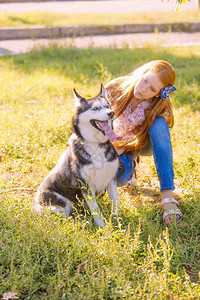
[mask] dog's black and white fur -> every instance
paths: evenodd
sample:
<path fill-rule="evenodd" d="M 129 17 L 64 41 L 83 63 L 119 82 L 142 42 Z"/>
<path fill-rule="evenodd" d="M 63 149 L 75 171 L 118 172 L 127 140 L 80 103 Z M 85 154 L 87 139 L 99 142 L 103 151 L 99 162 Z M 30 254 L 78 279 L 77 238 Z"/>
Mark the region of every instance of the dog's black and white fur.
<path fill-rule="evenodd" d="M 106 135 L 104 130 L 97 121 L 105 122 L 111 126 L 114 113 L 111 109 L 107 100 L 105 88 L 102 84 L 100 91 L 96 97 L 88 99 L 82 98 L 74 89 L 75 105 L 75 113 L 73 120 L 72 128 L 74 132 L 69 139 L 68 143 L 68 147 L 62 155 L 54 168 L 44 180 L 39 187 L 34 203 L 33 209 L 37 212 L 41 212 L 45 205 L 55 212 L 64 213 L 68 217 L 72 212 L 73 208 L 81 197 L 85 199 L 96 224 L 100 226 L 105 225 L 95 197 L 99 193 L 104 192 L 106 189 L 112 202 L 113 214 L 116 215 L 119 213 L 119 203 L 117 191 L 117 181 L 116 176 L 119 166 L 119 158 L 112 144 Z"/>

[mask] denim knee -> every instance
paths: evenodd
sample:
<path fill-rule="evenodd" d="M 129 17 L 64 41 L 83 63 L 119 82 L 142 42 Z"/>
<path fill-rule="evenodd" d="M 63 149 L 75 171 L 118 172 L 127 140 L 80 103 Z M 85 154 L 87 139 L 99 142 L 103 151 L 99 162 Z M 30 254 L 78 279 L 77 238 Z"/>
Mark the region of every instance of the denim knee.
<path fill-rule="evenodd" d="M 157 138 L 161 136 L 165 136 L 166 138 L 166 136 L 170 138 L 169 126 L 167 122 L 164 118 L 160 117 L 159 117 L 155 119 L 149 130 L 150 137 L 152 138 L 153 136 Z"/>

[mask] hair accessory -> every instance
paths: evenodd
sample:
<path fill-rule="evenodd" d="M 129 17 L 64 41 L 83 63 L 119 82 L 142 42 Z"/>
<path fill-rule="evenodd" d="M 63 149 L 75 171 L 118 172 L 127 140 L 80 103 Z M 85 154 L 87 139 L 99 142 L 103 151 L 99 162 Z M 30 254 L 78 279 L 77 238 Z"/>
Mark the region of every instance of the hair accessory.
<path fill-rule="evenodd" d="M 176 88 L 172 86 L 168 86 L 164 88 L 161 90 L 161 98 L 165 100 L 171 95 L 171 93 L 175 91 L 176 89 Z"/>

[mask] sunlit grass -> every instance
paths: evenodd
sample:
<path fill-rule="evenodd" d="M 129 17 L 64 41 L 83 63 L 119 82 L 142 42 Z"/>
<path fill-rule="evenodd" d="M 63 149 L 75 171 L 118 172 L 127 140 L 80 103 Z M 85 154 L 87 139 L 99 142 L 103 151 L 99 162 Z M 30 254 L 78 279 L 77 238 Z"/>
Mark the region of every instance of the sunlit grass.
<path fill-rule="evenodd" d="M 200 182 L 199 178 L 200 168 L 200 94 L 199 89 L 200 47 L 163 49 L 159 48 L 137 49 L 76 50 L 53 47 L 13 57 L 7 56 L 0 58 L 0 113 L 1 117 L 0 128 L 0 167 L 1 171 L 0 184 L 0 296 L 7 292 L 16 292 L 20 299 L 189 299 L 198 299 L 200 293 L 199 280 L 200 246 L 199 242 L 200 228 L 199 224 L 200 214 Z M 182 224 L 170 226 L 167 231 L 163 223 L 159 188 L 153 158 L 142 158 L 138 171 L 138 187 L 132 190 L 118 189 L 122 214 L 119 228 L 115 228 L 110 224 L 111 206 L 107 194 L 98 200 L 107 224 L 105 228 L 100 230 L 95 226 L 89 213 L 83 207 L 79 207 L 68 221 L 45 212 L 43 216 L 36 216 L 31 212 L 30 207 L 36 190 L 44 176 L 50 171 L 65 148 L 71 131 L 71 119 L 73 115 L 74 102 L 72 92 L 73 87 L 82 95 L 88 97 L 96 95 L 101 84 L 117 76 L 125 74 L 145 62 L 158 58 L 168 60 L 175 68 L 177 76 L 176 83 L 177 90 L 172 97 L 175 115 L 175 126 L 172 133 L 176 190 L 175 197 L 179 200 L 184 217 Z"/>
<path fill-rule="evenodd" d="M 44 12 L 37 12 L 15 13 L 0 13 L 0 27 L 11 26 L 28 26 L 37 25 L 50 26 L 81 25 L 98 25 L 121 24 L 130 24 L 147 22 L 168 22 L 172 23 L 177 22 L 184 22 L 199 21 L 200 19 L 199 10 L 193 10 L 195 11 L 185 12 L 180 11 L 174 12 L 163 12 L 162 14 L 157 12 L 147 13 L 122 13 L 104 14 L 100 13 L 84 14 L 78 14 L 72 15 L 56 13 Z"/>

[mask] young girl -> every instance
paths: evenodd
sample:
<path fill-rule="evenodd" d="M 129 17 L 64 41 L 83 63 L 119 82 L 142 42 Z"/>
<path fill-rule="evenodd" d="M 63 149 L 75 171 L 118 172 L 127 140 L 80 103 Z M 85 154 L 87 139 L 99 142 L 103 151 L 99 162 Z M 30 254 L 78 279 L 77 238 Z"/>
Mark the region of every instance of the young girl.
<path fill-rule="evenodd" d="M 174 186 L 174 179 L 172 149 L 169 128 L 172 128 L 174 124 L 172 105 L 169 99 L 170 94 L 176 89 L 173 86 L 175 79 L 175 73 L 174 69 L 168 62 L 161 60 L 155 60 L 149 62 L 138 68 L 128 75 L 114 79 L 106 85 L 108 98 L 115 113 L 114 127 L 114 131 L 118 137 L 117 141 L 113 143 L 122 161 L 126 167 L 125 172 L 122 177 L 118 180 L 118 186 L 125 185 L 132 177 L 135 172 L 135 158 L 140 155 L 149 155 L 153 154 L 161 189 L 161 194 L 162 204 L 165 211 L 163 215 L 163 219 L 166 224 L 172 223 L 173 219 L 177 222 L 181 222 L 182 214 L 178 207 L 178 203 L 174 198 L 173 194 Z"/>

